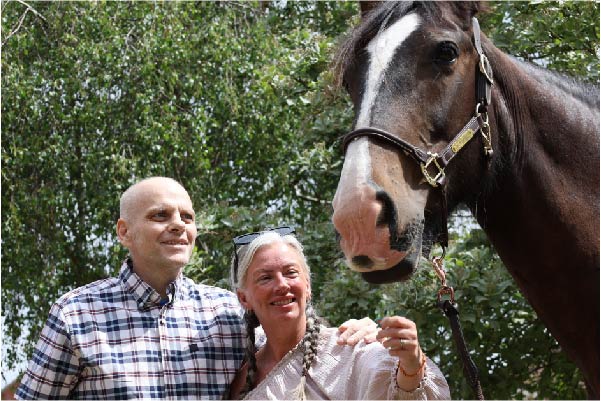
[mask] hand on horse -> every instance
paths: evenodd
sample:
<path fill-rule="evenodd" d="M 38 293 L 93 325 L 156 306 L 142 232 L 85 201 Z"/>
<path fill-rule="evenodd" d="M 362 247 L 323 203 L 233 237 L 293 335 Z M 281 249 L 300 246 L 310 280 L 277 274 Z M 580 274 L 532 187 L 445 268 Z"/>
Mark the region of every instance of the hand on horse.
<path fill-rule="evenodd" d="M 390 355 L 399 357 L 399 367 L 397 377 L 397 383 L 402 390 L 411 391 L 420 386 L 419 384 L 424 375 L 425 356 L 420 348 L 416 326 L 414 322 L 404 317 L 398 316 L 384 317 L 380 322 L 381 331 L 377 334 L 377 338 L 389 351 Z"/>
<path fill-rule="evenodd" d="M 367 317 L 359 320 L 351 319 L 345 322 L 339 326 L 339 332 L 340 334 L 336 344 L 343 345 L 350 345 L 354 346 L 362 340 L 366 343 L 371 343 L 377 340 L 376 336 L 379 330 L 377 325 L 374 321 Z"/>

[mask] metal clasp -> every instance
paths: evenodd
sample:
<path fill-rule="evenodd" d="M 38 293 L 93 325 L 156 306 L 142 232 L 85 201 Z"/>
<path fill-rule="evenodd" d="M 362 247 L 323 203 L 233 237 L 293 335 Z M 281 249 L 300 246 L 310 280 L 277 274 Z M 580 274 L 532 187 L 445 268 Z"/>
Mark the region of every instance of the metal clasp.
<path fill-rule="evenodd" d="M 431 186 L 436 187 L 439 185 L 441 178 L 445 176 L 444 170 L 438 163 L 437 158 L 439 157 L 437 153 L 428 152 L 429 158 L 424 165 L 424 163 L 420 164 L 422 172 L 426 180 Z M 430 175 L 427 169 L 433 162 L 438 171 L 437 174 L 433 177 Z"/>
<path fill-rule="evenodd" d="M 446 280 L 446 275 L 444 270 L 443 261 L 443 257 L 434 257 L 431 262 L 437 275 L 441 282 L 441 287 L 437 294 L 437 298 L 439 305 L 444 295 L 445 296 L 448 296 L 451 303 L 455 304 L 454 292 L 453 288 L 447 285 Z"/>
<path fill-rule="evenodd" d="M 491 86 L 493 84 L 493 80 L 491 76 L 489 75 L 489 71 L 492 71 L 489 60 L 488 59 L 484 53 L 480 54 L 479 65 L 479 69 L 480 71 L 485 77 Z"/>
<path fill-rule="evenodd" d="M 484 152 L 487 157 L 491 157 L 493 155 L 493 151 L 491 137 L 489 121 L 487 112 L 481 113 L 483 123 L 481 127 L 481 134 L 483 138 Z"/>

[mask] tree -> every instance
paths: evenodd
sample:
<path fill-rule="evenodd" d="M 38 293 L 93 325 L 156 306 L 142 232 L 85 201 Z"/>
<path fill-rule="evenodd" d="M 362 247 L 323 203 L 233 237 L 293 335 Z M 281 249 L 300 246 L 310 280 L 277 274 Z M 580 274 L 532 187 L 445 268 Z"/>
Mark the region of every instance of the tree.
<path fill-rule="evenodd" d="M 225 285 L 232 249 L 231 238 L 240 233 L 284 223 L 296 225 L 313 270 L 313 290 L 319 311 L 333 324 L 352 316 L 406 313 L 418 323 L 426 352 L 439 363 L 451 383 L 462 383 L 445 322 L 430 303 L 437 284 L 427 268 L 410 284 L 378 287 L 366 284 L 342 265 L 330 221 L 330 207 L 343 159 L 337 138 L 352 126 L 352 114 L 347 96 L 333 91 L 328 67 L 338 39 L 358 18 L 357 4 L 344 2 L 179 2 L 157 3 L 133 2 L 35 2 L 2 2 L 2 23 L 7 33 L 2 39 L 2 313 L 6 323 L 2 330 L 9 349 L 3 360 L 6 368 L 25 357 L 18 345 L 24 342 L 29 353 L 45 320 L 51 303 L 69 289 L 115 273 L 125 254 L 114 236 L 119 194 L 134 181 L 150 175 L 168 175 L 181 181 L 189 190 L 198 213 L 199 236 L 194 258 L 185 273 L 202 282 Z M 483 376 L 486 395 L 491 398 L 518 398 L 536 392 L 537 397 L 583 398 L 577 375 L 511 282 L 480 231 L 455 233 L 454 250 L 449 253 L 448 270 L 462 298 L 476 301 L 461 307 L 467 339 L 482 341 L 474 353 L 479 367 L 493 373 Z M 532 60 L 543 55 L 547 66 L 598 81 L 598 3 L 502 3 L 493 3 L 490 15 L 481 18 L 483 30 L 506 51 Z M 470 398 L 466 389 L 455 385 L 452 396 Z M 19 339 L 24 326 L 31 327 L 28 339 Z M 491 344 L 504 346 L 493 356 Z"/>
<path fill-rule="evenodd" d="M 257 3 L 43 3 L 5 2 L 2 9 L 3 26 L 12 27 L 3 42 L 2 75 L 2 123 L 5 133 L 2 144 L 2 246 L 2 313 L 5 318 L 4 334 L 9 343 L 17 344 L 24 326 L 30 326 L 26 352 L 30 352 L 53 301 L 69 289 L 114 274 L 125 254 L 114 236 L 119 194 L 134 181 L 149 175 L 168 175 L 182 181 L 188 189 L 199 212 L 199 253 L 203 268 L 201 275 L 210 282 L 224 277 L 228 250 L 225 239 L 255 223 L 255 229 L 270 221 L 304 217 L 323 221 L 323 211 L 312 209 L 313 202 L 322 208 L 319 177 L 303 182 L 310 173 L 302 155 L 306 139 L 299 135 L 313 116 L 320 116 L 312 101 L 319 96 L 315 81 L 328 64 L 328 50 L 344 26 L 341 22 L 352 14 L 352 4 L 322 3 L 292 4 L 284 8 L 263 8 Z M 23 358 L 19 348 L 10 346 L 5 359 L 8 366 Z M 334 172 L 327 177 L 334 184 Z"/>

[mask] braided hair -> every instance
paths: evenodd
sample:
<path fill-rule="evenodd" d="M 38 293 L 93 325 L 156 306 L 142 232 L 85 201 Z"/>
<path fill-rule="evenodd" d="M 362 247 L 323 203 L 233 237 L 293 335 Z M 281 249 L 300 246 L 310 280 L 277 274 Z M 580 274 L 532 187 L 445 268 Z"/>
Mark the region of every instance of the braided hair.
<path fill-rule="evenodd" d="M 256 355 L 257 350 L 255 343 L 255 328 L 259 326 L 260 324 L 256 315 L 251 309 L 244 312 L 244 319 L 246 327 L 246 332 L 247 338 L 245 352 L 248 365 L 246 379 L 246 383 L 239 397 L 242 398 L 254 387 L 255 378 L 257 370 Z"/>

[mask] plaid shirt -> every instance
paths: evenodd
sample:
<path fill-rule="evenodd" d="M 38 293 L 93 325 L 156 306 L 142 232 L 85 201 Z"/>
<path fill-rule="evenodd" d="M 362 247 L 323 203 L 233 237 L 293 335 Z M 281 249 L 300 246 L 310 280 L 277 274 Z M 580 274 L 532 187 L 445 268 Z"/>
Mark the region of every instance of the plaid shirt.
<path fill-rule="evenodd" d="M 118 277 L 101 280 L 74 290 L 63 296 L 54 304 L 26 372 L 15 396 L 22 399 L 122 399 L 151 398 L 172 399 L 222 399 L 244 357 L 245 331 L 238 300 L 233 293 L 219 288 L 196 284 L 181 275 L 168 287 L 168 302 L 162 304 L 160 295 L 134 273 L 125 262 Z"/>

